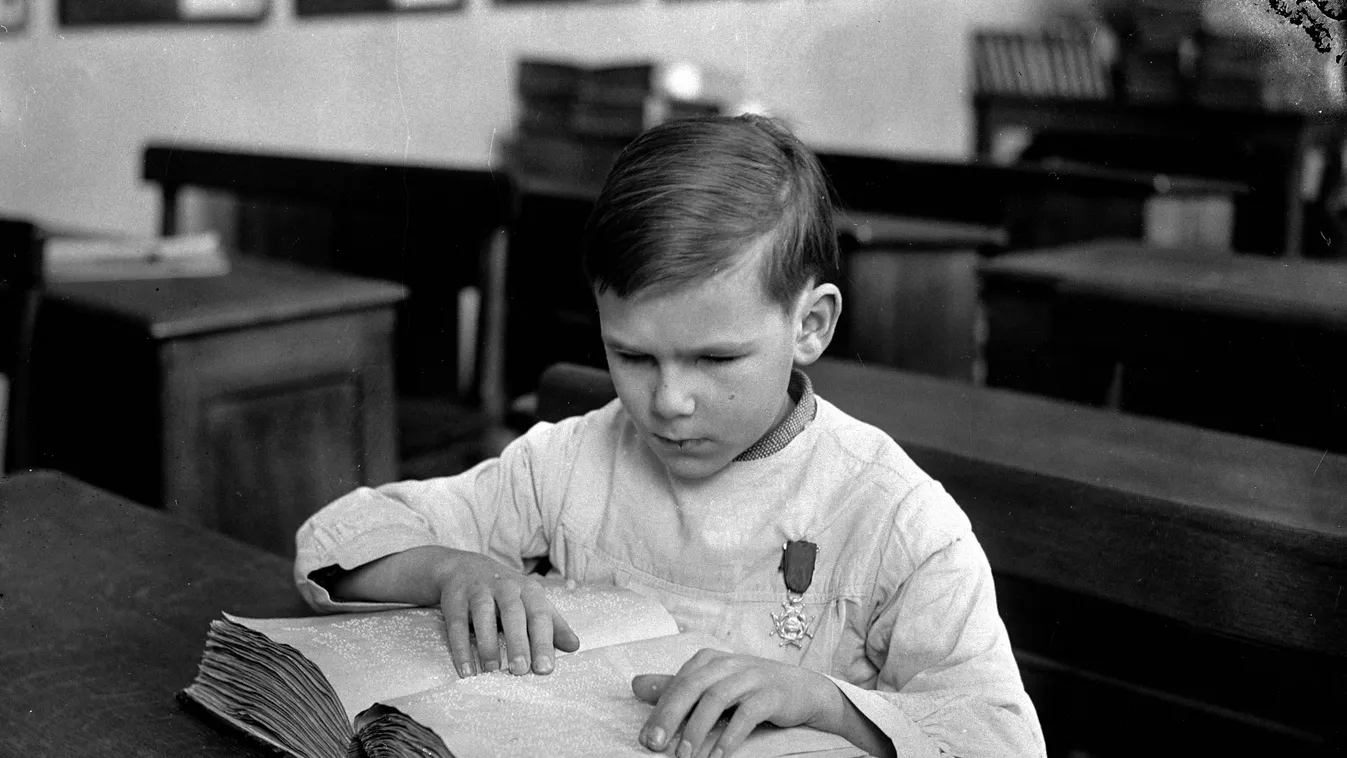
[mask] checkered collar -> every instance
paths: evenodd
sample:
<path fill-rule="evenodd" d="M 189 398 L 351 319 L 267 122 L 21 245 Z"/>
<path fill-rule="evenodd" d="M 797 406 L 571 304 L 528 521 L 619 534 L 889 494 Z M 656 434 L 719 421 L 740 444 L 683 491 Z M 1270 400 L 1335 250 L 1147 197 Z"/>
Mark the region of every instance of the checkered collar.
<path fill-rule="evenodd" d="M 793 367 L 787 390 L 788 394 L 796 404 L 791 413 L 776 426 L 734 459 L 735 462 L 759 460 L 764 459 L 784 449 L 816 416 L 817 405 L 811 381 L 805 372 Z"/>

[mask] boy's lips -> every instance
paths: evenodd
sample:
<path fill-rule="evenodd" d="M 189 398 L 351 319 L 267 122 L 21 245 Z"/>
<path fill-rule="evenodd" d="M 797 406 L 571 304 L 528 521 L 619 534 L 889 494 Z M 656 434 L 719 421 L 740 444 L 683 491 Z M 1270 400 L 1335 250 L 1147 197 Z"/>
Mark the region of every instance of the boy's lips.
<path fill-rule="evenodd" d="M 670 437 L 655 433 L 651 435 L 663 446 L 669 449 L 686 452 L 697 448 L 708 442 L 705 438 L 683 437 Z"/>

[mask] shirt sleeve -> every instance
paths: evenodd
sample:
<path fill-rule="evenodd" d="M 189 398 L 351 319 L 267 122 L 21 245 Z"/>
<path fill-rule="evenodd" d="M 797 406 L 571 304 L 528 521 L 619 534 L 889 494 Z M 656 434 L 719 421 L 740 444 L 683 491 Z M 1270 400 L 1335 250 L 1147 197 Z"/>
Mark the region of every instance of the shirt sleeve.
<path fill-rule="evenodd" d="M 1047 755 L 1037 714 L 1023 687 L 1004 624 L 999 617 L 990 567 L 965 515 L 937 482 L 930 481 L 914 489 L 901 505 L 878 571 L 874 611 L 866 642 L 867 654 L 879 669 L 873 691 L 834 679 L 850 701 L 892 740 L 898 756 L 958 756 L 962 758 Z"/>
<path fill-rule="evenodd" d="M 576 417 L 557 424 L 539 423 L 507 447 L 498 458 L 489 459 L 463 473 L 449 477 L 398 482 L 374 488 L 361 487 L 332 502 L 310 517 L 297 531 L 294 577 L 301 594 L 315 610 L 348 612 L 403 607 L 407 604 L 336 601 L 316 578 L 328 572 L 353 569 L 380 558 L 419 546 L 438 545 L 481 553 L 522 571 L 527 560 L 547 555 L 557 504 L 553 503 L 549 513 L 545 492 L 553 487 L 549 479 L 568 470 L 584 420 Z"/>

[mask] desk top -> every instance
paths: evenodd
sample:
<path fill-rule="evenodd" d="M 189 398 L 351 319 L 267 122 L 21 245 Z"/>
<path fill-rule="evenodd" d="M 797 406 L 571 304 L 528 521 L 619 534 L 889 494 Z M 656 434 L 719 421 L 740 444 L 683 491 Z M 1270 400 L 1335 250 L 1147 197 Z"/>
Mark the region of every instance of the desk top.
<path fill-rule="evenodd" d="M 288 561 L 147 507 L 137 505 L 55 472 L 33 472 L 0 479 L 0 664 L 6 682 L 0 689 L 0 710 L 7 724 L 0 732 L 0 755 L 124 754 L 178 756 L 269 755 L 260 746 L 174 696 L 194 678 L 210 621 L 225 610 L 247 616 L 278 617 L 308 614 L 294 587 Z"/>
<path fill-rule="evenodd" d="M 1047 250 L 1008 254 L 983 263 L 978 271 L 984 279 L 1047 285 L 1060 294 L 1106 299 L 1124 303 L 1205 312 L 1218 315 L 1265 320 L 1336 330 L 1347 330 L 1347 264 L 1236 254 L 1225 251 L 1160 248 L 1130 241 L 1102 241 Z"/>
<path fill-rule="evenodd" d="M 893 250 L 909 249 L 919 251 L 942 250 L 965 250 L 984 247 L 1006 247 L 1009 239 L 1008 233 L 1000 227 L 967 222 L 911 217 L 874 212 L 840 210 L 836 216 L 839 233 L 850 235 L 862 248 Z"/>
<path fill-rule="evenodd" d="M 1208 628 L 1293 647 L 1344 654 L 1347 649 L 1347 603 L 1338 599 L 1347 553 L 1347 457 L 1272 442 L 846 361 L 823 360 L 806 370 L 821 397 L 892 435 L 921 467 L 942 482 L 971 517 L 995 569 L 1101 597 Z"/>
<path fill-rule="evenodd" d="M 392 282 L 365 278 L 273 260 L 235 255 L 231 259 L 231 271 L 224 276 L 108 281 L 53 282 L 47 286 L 47 302 L 102 314 L 144 331 L 155 339 L 170 339 L 335 313 L 390 306 L 406 298 L 407 288 Z"/>

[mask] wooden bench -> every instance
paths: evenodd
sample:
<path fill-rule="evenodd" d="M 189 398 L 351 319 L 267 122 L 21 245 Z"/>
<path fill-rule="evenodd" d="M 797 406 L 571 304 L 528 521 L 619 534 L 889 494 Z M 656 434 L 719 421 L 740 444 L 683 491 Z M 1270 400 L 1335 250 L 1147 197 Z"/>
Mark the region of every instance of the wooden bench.
<path fill-rule="evenodd" d="M 808 371 L 820 396 L 892 435 L 922 468 L 941 481 L 968 514 L 997 576 L 1001 609 L 1051 739 L 1100 754 L 1243 753 L 1289 748 L 1323 755 L 1344 748 L 1341 715 L 1347 707 L 1347 606 L 1342 597 L 1347 560 L 1347 458 L 1318 451 L 847 362 L 824 360 Z"/>
<path fill-rule="evenodd" d="M 181 195 L 185 188 L 204 189 L 233 197 L 234 246 L 243 254 L 282 258 L 297 263 L 399 282 L 408 287 L 409 295 L 397 315 L 395 347 L 402 459 L 406 462 L 477 435 L 501 411 L 495 366 L 503 361 L 498 312 L 507 221 L 512 215 L 515 196 L 509 176 L 486 169 L 360 161 L 216 147 L 152 144 L 145 149 L 142 177 L 159 185 L 163 198 L 161 232 L 167 235 L 182 231 Z M 476 328 L 462 328 L 459 299 L 466 288 L 475 288 L 483 304 Z"/>
<path fill-rule="evenodd" d="M 1347 707 L 1347 518 L 1347 457 L 850 362 L 826 359 L 807 370 L 819 395 L 890 434 L 921 467 L 943 483 L 970 518 L 996 575 L 1000 608 L 1054 755 L 1078 749 L 1089 755 L 1268 754 L 1331 755 L 1345 746 L 1341 715 Z M 601 371 L 556 366 L 543 376 L 538 412 L 545 421 L 580 412 L 612 398 L 611 384 Z"/>

